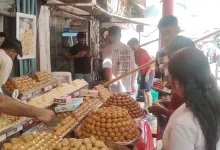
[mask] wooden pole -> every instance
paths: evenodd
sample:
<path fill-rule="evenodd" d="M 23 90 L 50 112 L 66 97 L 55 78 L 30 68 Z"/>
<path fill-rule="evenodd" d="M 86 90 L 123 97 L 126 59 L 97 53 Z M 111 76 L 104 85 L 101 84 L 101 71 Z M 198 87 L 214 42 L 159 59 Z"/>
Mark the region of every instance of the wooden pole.
<path fill-rule="evenodd" d="M 155 59 L 153 60 L 152 60 L 149 62 L 141 66 L 140 66 L 137 68 L 128 72 L 117 77 L 105 83 L 103 86 L 107 87 L 111 84 L 125 77 L 138 71 L 146 67 L 148 67 L 154 63 L 155 63 Z"/>
<path fill-rule="evenodd" d="M 105 83 L 104 86 L 107 87 L 111 84 L 129 75 L 142 69 L 146 67 L 148 67 L 155 62 L 155 59 L 135 69 L 130 71 L 115 78 Z M 194 40 L 194 43 L 198 43 L 200 41 L 205 39 L 209 37 L 217 34 L 220 33 L 220 29 L 218 29 L 218 30 L 211 33 L 198 39 Z"/>
<path fill-rule="evenodd" d="M 215 35 L 219 33 L 220 33 L 220 29 L 218 29 L 210 33 L 209 34 L 195 40 L 194 39 L 194 43 L 197 43 L 203 40 Z"/>

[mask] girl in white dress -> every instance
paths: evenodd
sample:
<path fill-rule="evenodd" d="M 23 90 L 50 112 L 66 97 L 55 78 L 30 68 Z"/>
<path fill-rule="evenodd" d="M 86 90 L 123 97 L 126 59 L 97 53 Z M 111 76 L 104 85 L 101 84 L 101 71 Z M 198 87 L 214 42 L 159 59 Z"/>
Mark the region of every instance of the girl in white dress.
<path fill-rule="evenodd" d="M 170 79 L 173 91 L 177 94 L 185 99 L 185 103 L 176 110 L 170 118 L 165 130 L 163 137 L 163 150 L 220 150 L 220 144 L 219 140 L 220 130 L 220 91 L 218 87 L 217 83 L 215 79 L 211 73 L 209 64 L 207 59 L 203 53 L 199 50 L 194 48 L 185 48 L 175 52 L 169 61 L 168 69 L 170 74 Z"/>

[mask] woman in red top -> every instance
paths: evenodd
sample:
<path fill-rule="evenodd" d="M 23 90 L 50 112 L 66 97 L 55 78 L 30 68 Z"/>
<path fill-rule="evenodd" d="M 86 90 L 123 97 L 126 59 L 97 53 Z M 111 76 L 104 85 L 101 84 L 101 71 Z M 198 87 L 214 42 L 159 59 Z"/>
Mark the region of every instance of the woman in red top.
<path fill-rule="evenodd" d="M 145 100 L 145 106 L 146 110 L 149 106 L 152 106 L 152 101 L 151 88 L 153 83 L 154 75 L 154 69 L 151 68 L 153 67 L 146 67 L 148 68 L 143 68 L 140 72 L 141 75 L 141 79 L 140 88 L 144 96 Z M 147 63 L 151 61 L 151 57 L 149 55 L 147 51 L 141 48 L 140 49 L 139 41 L 135 38 L 133 38 L 128 41 L 128 45 L 131 47 L 135 54 L 135 61 L 138 66 L 140 66 Z"/>

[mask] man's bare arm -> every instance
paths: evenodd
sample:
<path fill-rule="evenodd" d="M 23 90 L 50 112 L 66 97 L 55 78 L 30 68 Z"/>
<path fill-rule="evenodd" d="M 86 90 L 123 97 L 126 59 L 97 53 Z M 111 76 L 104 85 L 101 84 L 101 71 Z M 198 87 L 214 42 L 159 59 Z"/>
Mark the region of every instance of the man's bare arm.
<path fill-rule="evenodd" d="M 93 51 L 89 50 L 87 51 L 86 52 L 86 56 L 88 57 L 92 57 L 92 52 Z"/>
<path fill-rule="evenodd" d="M 77 58 L 80 58 L 78 54 L 76 55 L 74 55 L 68 54 L 67 57 L 69 60 L 73 60 Z"/>
<path fill-rule="evenodd" d="M 41 121 L 46 123 L 52 121 L 52 120 L 54 116 L 54 112 L 50 110 L 37 108 L 26 104 L 24 104 L 9 97 L 3 94 L 0 94 L 0 109 L 1 113 L 2 113 L 15 116 L 22 116 L 34 118 Z"/>

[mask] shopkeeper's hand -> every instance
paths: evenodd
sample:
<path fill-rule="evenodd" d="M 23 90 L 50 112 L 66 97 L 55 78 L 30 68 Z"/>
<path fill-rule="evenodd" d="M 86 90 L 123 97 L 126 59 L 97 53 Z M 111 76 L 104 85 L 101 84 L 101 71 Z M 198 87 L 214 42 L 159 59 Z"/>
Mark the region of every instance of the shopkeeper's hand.
<path fill-rule="evenodd" d="M 89 57 L 93 56 L 92 55 L 92 54 L 91 50 L 87 50 L 86 52 L 86 56 Z"/>
<path fill-rule="evenodd" d="M 44 109 L 40 109 L 42 110 L 38 111 L 36 115 L 37 115 L 36 118 L 38 120 L 44 123 L 49 123 L 54 119 L 55 115 L 53 111 L 52 110 Z"/>
<path fill-rule="evenodd" d="M 81 58 L 85 56 L 85 52 L 84 51 L 80 51 L 79 53 L 78 51 L 77 57 L 80 58 Z"/>

